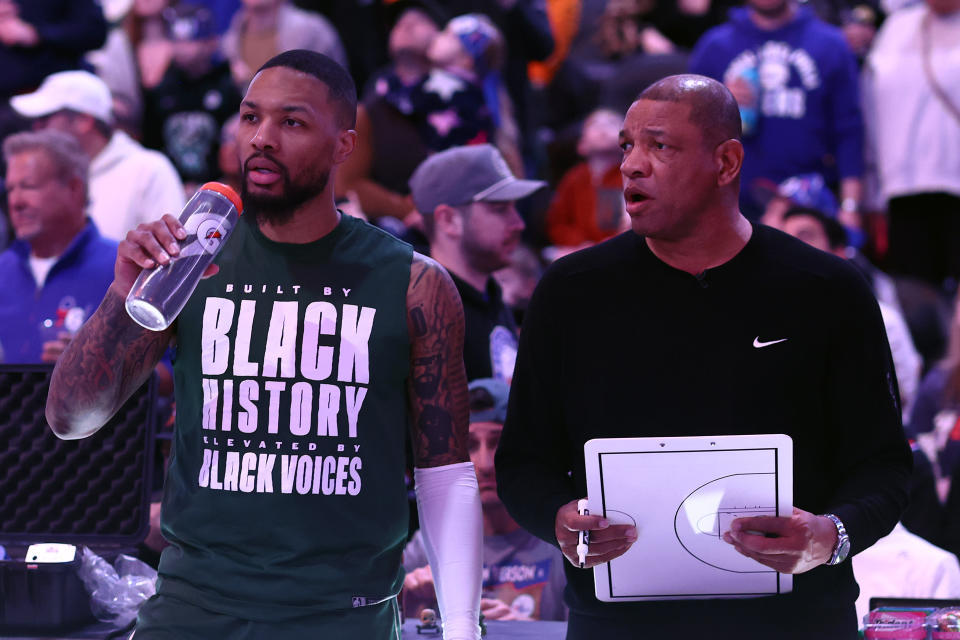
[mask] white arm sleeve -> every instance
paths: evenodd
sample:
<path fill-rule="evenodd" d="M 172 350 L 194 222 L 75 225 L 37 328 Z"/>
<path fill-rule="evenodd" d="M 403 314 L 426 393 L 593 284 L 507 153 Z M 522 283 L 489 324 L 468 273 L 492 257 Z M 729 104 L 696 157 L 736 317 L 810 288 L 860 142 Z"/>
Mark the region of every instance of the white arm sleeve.
<path fill-rule="evenodd" d="M 422 537 L 432 571 L 443 627 L 443 640 L 480 640 L 479 618 L 482 575 L 482 515 L 474 464 L 466 462 L 436 467 L 414 469 L 414 476 Z"/>

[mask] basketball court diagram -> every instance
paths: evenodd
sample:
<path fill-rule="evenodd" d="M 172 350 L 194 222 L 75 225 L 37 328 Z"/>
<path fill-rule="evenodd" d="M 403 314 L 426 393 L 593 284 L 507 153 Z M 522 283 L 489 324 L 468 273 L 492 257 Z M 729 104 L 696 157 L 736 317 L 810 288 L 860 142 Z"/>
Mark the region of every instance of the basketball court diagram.
<path fill-rule="evenodd" d="M 773 572 L 769 568 L 758 566 L 754 561 L 738 553 L 727 543 L 722 540 L 723 533 L 729 531 L 731 522 L 738 517 L 778 515 L 776 505 L 775 473 L 750 473 L 746 474 L 735 474 L 715 479 L 698 488 L 684 499 L 677 509 L 674 521 L 674 527 L 679 544 L 690 554 L 702 562 L 719 570 L 741 573 Z M 737 496 L 732 500 L 726 496 Z"/>
<path fill-rule="evenodd" d="M 787 436 L 727 436 L 705 440 L 694 438 L 672 438 L 668 447 L 647 438 L 593 440 L 585 450 L 591 514 L 601 513 L 615 524 L 632 524 L 638 528 L 638 540 L 625 555 L 595 569 L 598 598 L 611 601 L 660 599 L 757 596 L 791 591 L 792 579 L 740 554 L 722 538 L 733 520 L 740 517 L 786 515 L 792 511 L 792 452 Z"/>

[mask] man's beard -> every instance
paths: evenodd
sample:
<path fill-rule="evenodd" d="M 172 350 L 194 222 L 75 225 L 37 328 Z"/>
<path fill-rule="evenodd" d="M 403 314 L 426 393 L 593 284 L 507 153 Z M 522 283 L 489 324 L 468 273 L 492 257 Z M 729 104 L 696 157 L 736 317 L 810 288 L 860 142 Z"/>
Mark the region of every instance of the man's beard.
<path fill-rule="evenodd" d="M 267 154 L 261 153 L 247 159 L 242 169 L 241 190 L 241 198 L 246 213 L 254 215 L 257 224 L 268 223 L 272 226 L 281 226 L 290 221 L 298 208 L 324 191 L 329 179 L 329 170 L 307 176 L 307 181 L 296 185 L 291 181 L 289 169 Z M 262 157 L 274 164 L 281 179 L 282 190 L 279 195 L 249 193 L 247 178 L 248 173 L 247 164 L 251 158 Z"/>
<path fill-rule="evenodd" d="M 504 259 L 501 250 L 484 247 L 476 242 L 470 236 L 465 236 L 461 241 L 461 250 L 467 263 L 474 269 L 488 275 L 511 264 L 509 259 Z"/>

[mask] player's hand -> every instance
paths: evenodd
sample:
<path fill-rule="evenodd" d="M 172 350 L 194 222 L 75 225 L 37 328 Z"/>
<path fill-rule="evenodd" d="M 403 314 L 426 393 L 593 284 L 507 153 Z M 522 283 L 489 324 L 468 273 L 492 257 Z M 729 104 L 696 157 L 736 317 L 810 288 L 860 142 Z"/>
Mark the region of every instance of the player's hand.
<path fill-rule="evenodd" d="M 55 363 L 69 344 L 72 339 L 72 334 L 66 331 L 58 332 L 56 339 L 44 342 L 42 346 L 41 360 L 45 363 Z"/>
<path fill-rule="evenodd" d="M 577 508 L 577 500 L 573 500 L 559 508 L 555 521 L 555 532 L 562 554 L 575 566 L 580 567 L 576 549 L 579 539 L 579 531 L 590 530 L 589 550 L 585 559 L 584 569 L 609 561 L 625 553 L 637 539 L 636 528 L 631 525 L 612 525 L 606 519 L 596 515 L 579 515 Z"/>
<path fill-rule="evenodd" d="M 791 517 L 760 516 L 739 518 L 732 521 L 730 531 L 724 534 L 723 539 L 734 546 L 738 552 L 782 573 L 799 574 L 823 564 L 829 560 L 837 540 L 837 529 L 830 519 L 795 508 Z"/>
<path fill-rule="evenodd" d="M 127 233 L 126 238 L 119 243 L 117 258 L 115 265 L 115 278 L 111 287 L 120 295 L 126 298 L 141 270 L 169 264 L 171 259 L 177 257 L 180 253 L 179 241 L 185 239 L 188 234 L 176 217 L 166 213 L 161 219 L 150 223 L 142 223 Z M 202 277 L 210 277 L 220 269 L 212 264 L 206 270 Z"/>
<path fill-rule="evenodd" d="M 405 576 L 403 588 L 409 596 L 423 602 L 432 602 L 436 600 L 434 582 L 430 565 L 414 569 Z"/>
<path fill-rule="evenodd" d="M 487 620 L 516 620 L 527 619 L 517 615 L 509 606 L 500 599 L 490 598 L 481 598 L 480 604 L 481 612 Z"/>

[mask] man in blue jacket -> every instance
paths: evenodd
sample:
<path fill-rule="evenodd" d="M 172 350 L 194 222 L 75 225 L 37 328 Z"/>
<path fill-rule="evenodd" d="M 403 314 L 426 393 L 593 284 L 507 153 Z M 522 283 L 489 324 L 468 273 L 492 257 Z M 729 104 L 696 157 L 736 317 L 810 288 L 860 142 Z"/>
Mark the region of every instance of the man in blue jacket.
<path fill-rule="evenodd" d="M 807 7 L 798 6 L 796 0 L 748 0 L 745 7 L 732 10 L 729 21 L 707 32 L 694 49 L 690 61 L 690 72 L 715 78 L 727 85 L 737 100 L 744 123 L 743 141 L 745 156 L 742 174 L 744 214 L 754 219 L 761 213 L 751 194 L 756 178 L 766 178 L 778 183 L 793 175 L 818 172 L 829 183 L 839 182 L 841 199 L 840 221 L 848 226 L 857 227 L 862 175 L 862 126 L 856 61 L 839 28 L 824 23 Z"/>
<path fill-rule="evenodd" d="M 95 225 L 86 217 L 88 159 L 72 136 L 54 131 L 16 133 L 4 140 L 3 153 L 8 166 L 6 176 L 9 212 L 16 240 L 0 257 L 0 341 L 3 345 L 5 361 L 11 363 L 55 362 L 70 338 L 99 305 L 112 280 L 117 244 L 100 236 Z"/>

